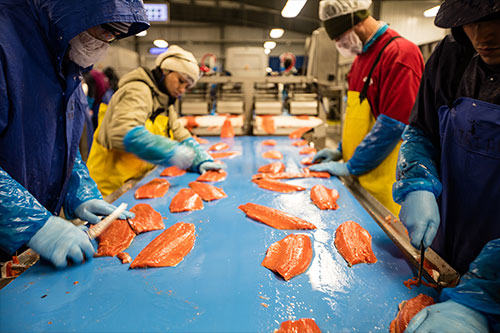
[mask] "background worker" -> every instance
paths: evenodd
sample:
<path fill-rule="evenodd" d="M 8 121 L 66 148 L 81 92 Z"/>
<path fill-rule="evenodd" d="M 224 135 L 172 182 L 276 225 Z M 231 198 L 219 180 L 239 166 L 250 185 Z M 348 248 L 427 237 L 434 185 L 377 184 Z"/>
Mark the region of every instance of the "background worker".
<path fill-rule="evenodd" d="M 475 1 L 446 0 L 441 6 L 435 20 L 437 26 L 451 29 L 452 34 L 445 37 L 437 47 L 427 63 L 417 99 L 410 118 L 410 124 L 404 131 L 398 166 L 398 180 L 393 187 L 394 199 L 402 205 L 400 219 L 408 229 L 411 241 L 416 248 L 430 246 L 463 276 L 458 287 L 442 290 L 441 303 L 427 308 L 415 316 L 408 328 L 410 332 L 444 330 L 466 332 L 479 331 L 500 331 L 500 208 L 499 204 L 500 190 L 500 1 L 479 0 Z"/>
<path fill-rule="evenodd" d="M 395 180 L 395 172 L 401 135 L 408 120 L 410 112 L 415 100 L 424 65 L 422 55 L 416 45 L 401 37 L 385 23 L 377 21 L 369 15 L 370 0 L 322 0 L 319 7 L 319 15 L 330 38 L 335 41 L 338 51 L 346 57 L 356 56 L 348 75 L 348 84 L 347 105 L 341 143 L 337 150 L 327 149 L 322 150 L 314 157 L 313 162 L 323 161 L 309 168 L 315 171 L 328 171 L 331 175 L 342 176 L 353 175 L 358 177 L 360 184 L 384 205 L 396 215 L 401 207 L 393 201 L 391 187 Z M 335 162 L 342 159 L 346 162 Z"/>
<path fill-rule="evenodd" d="M 63 206 L 66 218 L 78 218 L 94 223 L 99 221 L 98 215 L 109 215 L 115 207 L 104 202 L 80 157 L 78 145 L 82 131 L 87 102 L 81 86 L 80 74 L 105 54 L 111 40 L 137 34 L 149 26 L 142 3 L 122 0 L 51 0 L 39 1 L 25 0 L 21 1 L 3 1 L 0 5 L 0 21 L 3 30 L 9 32 L 0 35 L 0 148 L 0 247 L 4 254 L 11 254 L 26 244 L 57 267 L 66 267 L 68 259 L 77 264 L 92 258 L 94 250 L 86 233 L 58 216 Z M 131 216 L 129 212 L 122 217 Z"/>
<path fill-rule="evenodd" d="M 167 51 L 159 55 L 156 60 L 156 67 L 152 70 L 140 67 L 124 76 L 120 81 L 118 90 L 113 96 L 103 118 L 96 131 L 88 162 L 90 173 L 103 195 L 108 195 L 124 184 L 127 180 L 140 177 L 157 165 L 169 166 L 175 165 L 183 169 L 189 168 L 193 171 L 202 173 L 208 170 L 224 168 L 223 164 L 215 163 L 209 154 L 205 152 L 178 120 L 178 116 L 174 106 L 175 101 L 190 87 L 195 84 L 199 76 L 199 65 L 191 53 L 173 44 Z"/>

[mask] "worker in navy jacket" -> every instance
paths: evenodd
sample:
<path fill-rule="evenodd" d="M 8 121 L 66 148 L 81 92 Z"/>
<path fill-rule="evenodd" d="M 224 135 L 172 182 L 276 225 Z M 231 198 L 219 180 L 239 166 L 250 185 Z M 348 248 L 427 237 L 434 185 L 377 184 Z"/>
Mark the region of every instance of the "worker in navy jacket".
<path fill-rule="evenodd" d="M 77 264 L 92 257 L 94 250 L 85 232 L 58 216 L 63 208 L 67 219 L 79 218 L 94 223 L 100 221 L 99 216 L 108 215 L 115 207 L 104 202 L 80 156 L 78 145 L 82 131 L 87 102 L 81 86 L 81 72 L 88 69 L 104 55 L 111 41 L 136 34 L 149 27 L 142 0 L 0 0 L 0 24 L 2 28 L 0 40 L 0 248 L 4 254 L 11 254 L 26 244 L 58 267 L 66 267 L 68 260 Z"/>
<path fill-rule="evenodd" d="M 441 303 L 426 308 L 414 317 L 406 331 L 411 332 L 448 331 L 461 332 L 500 331 L 500 119 L 500 0 L 446 0 L 441 6 L 435 20 L 437 26 L 451 29 L 452 34 L 445 37 L 436 48 L 426 65 L 416 102 L 411 114 L 409 126 L 405 130 L 398 163 L 397 181 L 393 188 L 394 200 L 401 204 L 400 219 L 408 229 L 411 241 L 416 248 L 430 246 L 463 276 L 457 288 L 445 288 L 440 295 Z"/>

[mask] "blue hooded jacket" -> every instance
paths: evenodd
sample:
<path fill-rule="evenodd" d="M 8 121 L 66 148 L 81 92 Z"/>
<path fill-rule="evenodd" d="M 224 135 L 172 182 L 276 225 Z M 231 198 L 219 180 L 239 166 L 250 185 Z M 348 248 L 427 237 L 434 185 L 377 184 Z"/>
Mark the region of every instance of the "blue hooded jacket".
<path fill-rule="evenodd" d="M 12 252 L 27 242 L 44 224 L 51 215 L 57 215 L 63 206 L 70 216 L 78 204 L 93 198 L 100 198 L 100 194 L 88 174 L 87 168 L 81 160 L 78 148 L 87 106 L 86 98 L 81 87 L 81 73 L 83 69 L 65 57 L 71 39 L 91 27 L 110 22 L 132 22 L 127 34 L 119 37 L 131 36 L 149 27 L 142 0 L 0 0 L 0 24 L 3 32 L 0 37 L 0 247 L 3 251 Z"/>

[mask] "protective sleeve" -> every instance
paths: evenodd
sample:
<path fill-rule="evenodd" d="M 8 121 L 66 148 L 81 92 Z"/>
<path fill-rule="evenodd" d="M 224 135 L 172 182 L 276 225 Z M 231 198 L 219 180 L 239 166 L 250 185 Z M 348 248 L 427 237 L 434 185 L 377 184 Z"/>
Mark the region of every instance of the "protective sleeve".
<path fill-rule="evenodd" d="M 429 139 L 424 135 L 422 131 L 411 126 L 407 126 L 403 134 L 403 142 L 400 149 L 396 173 L 396 177 L 397 181 L 393 184 L 393 197 L 396 202 L 401 204 L 405 199 L 409 192 L 421 190 L 432 192 L 437 199 L 441 193 L 442 189 L 442 185 L 439 178 L 436 162 L 439 157 L 439 152 Z"/>
<path fill-rule="evenodd" d="M 74 219 L 75 217 L 74 212 L 78 206 L 84 202 L 93 199 L 102 199 L 102 196 L 98 189 L 96 184 L 92 178 L 90 177 L 88 169 L 82 159 L 79 151 L 78 151 L 69 181 L 67 193 L 64 204 L 64 214 L 69 219 Z"/>
<path fill-rule="evenodd" d="M 137 126 L 128 132 L 123 139 L 125 150 L 136 155 L 140 158 L 150 163 L 162 165 L 168 164 L 168 160 L 173 156 L 175 149 L 179 143 L 175 141 L 159 135 L 155 135 L 150 132 L 143 126 Z"/>
<path fill-rule="evenodd" d="M 358 145 L 352 157 L 347 163 L 347 167 L 350 173 L 354 175 L 360 175 L 373 169 L 379 165 L 391 152 L 395 147 L 399 141 L 402 133 L 405 127 L 405 124 L 399 121 L 384 115 L 379 115 L 374 125 L 368 134 L 364 138 L 362 142 Z"/>
<path fill-rule="evenodd" d="M 458 286 L 454 288 L 444 288 L 441 294 L 441 301 L 445 301 L 451 299 L 456 302 L 480 312 L 488 318 L 491 332 L 498 332 L 500 328 L 500 239 L 495 239 L 486 244 L 476 259 L 471 264 L 467 273 L 463 275 Z"/>
<path fill-rule="evenodd" d="M 191 137 L 186 139 L 181 142 L 181 145 L 184 145 L 194 150 L 195 154 L 195 157 L 190 168 L 192 170 L 196 172 L 200 172 L 199 168 L 201 164 L 208 161 L 209 162 L 213 162 L 213 158 L 208 154 L 194 138 Z"/>
<path fill-rule="evenodd" d="M 6 172 L 0 167 L 0 248 L 7 253 L 12 253 L 28 242 L 37 231 L 43 227 L 46 221 L 53 215 L 43 206 L 20 184 L 16 181 Z"/>
<path fill-rule="evenodd" d="M 342 141 L 339 141 L 339 143 L 337 149 L 338 151 L 342 153 Z"/>

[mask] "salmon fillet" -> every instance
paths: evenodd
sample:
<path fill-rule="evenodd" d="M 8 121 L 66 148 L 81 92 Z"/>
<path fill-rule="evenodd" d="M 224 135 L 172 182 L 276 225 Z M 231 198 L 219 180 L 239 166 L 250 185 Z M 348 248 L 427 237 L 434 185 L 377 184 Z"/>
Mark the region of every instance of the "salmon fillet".
<path fill-rule="evenodd" d="M 335 245 L 340 254 L 343 256 L 350 266 L 360 263 L 374 263 L 378 261 L 374 254 L 371 247 L 371 235 L 357 223 L 353 221 L 348 221 L 343 223 L 337 228 L 335 238 Z"/>
<path fill-rule="evenodd" d="M 284 171 L 286 167 L 285 167 L 284 163 L 280 162 L 272 162 L 274 163 L 267 164 L 263 166 L 259 167 L 258 172 L 261 173 L 279 173 Z"/>
<path fill-rule="evenodd" d="M 133 262 L 130 256 L 127 252 L 121 252 L 117 254 L 117 257 L 121 260 L 122 264 L 129 263 Z"/>
<path fill-rule="evenodd" d="M 255 183 L 261 188 L 272 191 L 284 193 L 288 193 L 305 190 L 307 188 L 305 188 L 301 186 L 289 184 L 275 180 L 263 178 L 261 179 L 257 179 L 252 181 Z"/>
<path fill-rule="evenodd" d="M 336 202 L 339 197 L 339 192 L 335 189 L 329 189 L 322 185 L 316 185 L 311 188 L 310 193 L 310 197 L 313 202 L 319 209 L 324 210 L 334 210 L 338 209 L 338 205 Z"/>
<path fill-rule="evenodd" d="M 174 166 L 173 166 L 165 168 L 161 173 L 160 176 L 165 177 L 171 177 L 184 175 L 186 172 L 187 171 L 179 168 L 180 167 Z"/>
<path fill-rule="evenodd" d="M 263 126 L 264 131 L 268 134 L 274 134 L 275 132 L 275 127 L 274 120 L 273 116 L 262 116 Z"/>
<path fill-rule="evenodd" d="M 190 131 L 194 128 L 199 126 L 199 125 L 196 121 L 196 117 L 194 116 L 187 116 L 185 117 L 187 121 L 186 126 L 185 126 L 188 131 Z"/>
<path fill-rule="evenodd" d="M 141 186 L 136 190 L 134 195 L 136 199 L 143 199 L 156 198 L 163 197 L 167 192 L 170 186 L 170 184 L 167 180 L 159 178 L 155 178 L 146 184 Z"/>
<path fill-rule="evenodd" d="M 306 140 L 300 140 L 293 142 L 292 145 L 298 147 L 304 146 L 308 144 L 308 141 Z"/>
<path fill-rule="evenodd" d="M 271 139 L 267 140 L 264 140 L 262 143 L 262 145 L 269 146 L 274 146 L 276 145 L 276 141 Z"/>
<path fill-rule="evenodd" d="M 191 223 L 178 222 L 164 231 L 158 236 L 141 251 L 130 265 L 130 268 L 153 267 L 158 267 L 175 266 L 193 249 L 195 238 L 195 225 Z"/>
<path fill-rule="evenodd" d="M 252 180 L 264 178 L 273 179 L 285 179 L 306 178 L 314 177 L 319 178 L 329 178 L 330 174 L 327 172 L 317 172 L 309 171 L 308 169 L 304 169 L 304 172 L 281 172 L 273 174 L 271 173 L 259 173 L 252 176 Z"/>
<path fill-rule="evenodd" d="M 310 237 L 306 235 L 296 235 L 292 234 L 279 241 L 272 244 L 268 249 L 265 257 L 261 265 L 280 275 L 287 281 L 296 276 L 306 271 L 310 264 L 312 259 L 312 249 Z"/>
<path fill-rule="evenodd" d="M 281 323 L 281 325 L 279 329 L 274 332 L 277 333 L 320 333 L 321 331 L 313 319 L 309 318 L 304 318 L 297 320 L 292 320 L 286 321 Z"/>
<path fill-rule="evenodd" d="M 264 206 L 252 203 L 248 203 L 237 207 L 240 209 L 249 217 L 253 219 L 268 225 L 277 229 L 292 230 L 304 229 L 305 230 L 316 229 L 315 225 L 304 220 L 279 210 Z"/>
<path fill-rule="evenodd" d="M 219 143 L 214 144 L 208 149 L 211 151 L 216 151 L 225 150 L 229 148 L 229 145 L 227 143 L 223 142 L 219 142 Z"/>
<path fill-rule="evenodd" d="M 313 162 L 313 157 L 308 157 L 303 159 L 302 159 L 300 163 L 304 165 L 311 165 L 313 164 L 312 160 Z"/>
<path fill-rule="evenodd" d="M 318 151 L 315 148 L 311 147 L 305 147 L 301 150 L 300 150 L 299 154 L 304 155 L 310 154 L 314 154 Z"/>
<path fill-rule="evenodd" d="M 191 182 L 189 183 L 189 187 L 194 191 L 205 201 L 211 201 L 221 199 L 227 197 L 226 193 L 222 189 L 209 184 L 198 182 L 194 181 L 196 182 Z"/>
<path fill-rule="evenodd" d="M 99 243 L 98 250 L 94 256 L 96 257 L 107 256 L 114 256 L 128 248 L 136 235 L 126 220 L 122 220 L 118 219 L 113 222 L 98 238 Z"/>
<path fill-rule="evenodd" d="M 229 152 L 208 152 L 208 153 L 211 157 L 215 159 L 222 158 L 227 158 L 236 156 L 241 154 L 240 152 L 236 151 L 231 151 Z"/>
<path fill-rule="evenodd" d="M 221 131 L 220 137 L 223 138 L 233 138 L 234 136 L 234 129 L 231 122 L 229 118 L 226 118 L 222 126 Z"/>
<path fill-rule="evenodd" d="M 201 175 L 196 179 L 196 181 L 205 182 L 216 182 L 225 180 L 226 176 L 227 176 L 227 172 L 221 169 L 219 170 L 211 170 L 207 171 Z"/>
<path fill-rule="evenodd" d="M 134 218 L 129 220 L 130 225 L 136 234 L 142 233 L 155 230 L 161 230 L 165 228 L 162 218 L 161 214 L 155 210 L 148 204 L 137 204 L 129 210 L 136 215 Z"/>
<path fill-rule="evenodd" d="M 309 127 L 302 127 L 304 128 L 300 128 L 296 130 L 295 130 L 289 134 L 289 138 L 292 139 L 299 139 L 307 132 L 313 128 Z"/>
<path fill-rule="evenodd" d="M 401 302 L 399 305 L 399 310 L 398 314 L 395 319 L 391 322 L 390 327 L 390 333 L 403 333 L 407 327 L 412 318 L 419 312 L 424 308 L 433 304 L 434 304 L 433 298 L 427 295 L 423 294 L 419 294 L 419 295 L 409 300 Z"/>
<path fill-rule="evenodd" d="M 269 150 L 271 151 L 264 152 L 262 155 L 263 158 L 278 159 L 280 160 L 283 159 L 283 156 L 281 152 L 274 150 Z"/>
<path fill-rule="evenodd" d="M 170 206 L 170 212 L 174 213 L 181 212 L 199 210 L 203 209 L 203 203 L 199 195 L 190 188 L 183 188 L 173 197 Z"/>

